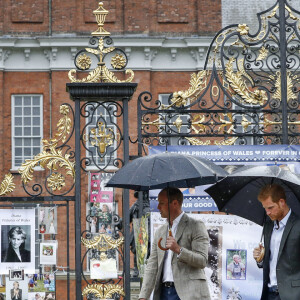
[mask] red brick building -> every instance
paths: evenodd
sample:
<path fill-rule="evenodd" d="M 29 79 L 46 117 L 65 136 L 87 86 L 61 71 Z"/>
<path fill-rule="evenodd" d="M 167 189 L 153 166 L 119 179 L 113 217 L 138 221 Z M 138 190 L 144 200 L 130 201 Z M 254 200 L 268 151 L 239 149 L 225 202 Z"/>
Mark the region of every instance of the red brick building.
<path fill-rule="evenodd" d="M 70 82 L 68 75 L 69 70 L 74 68 L 74 57 L 80 49 L 87 47 L 91 32 L 98 28 L 92 11 L 98 7 L 98 1 L 94 0 L 77 1 L 35 0 L 20 1 L 16 0 L 4 0 L 0 5 L 0 112 L 1 119 L 0 126 L 1 139 L 0 144 L 1 181 L 7 173 L 13 173 L 16 189 L 7 196 L 26 196 L 21 186 L 21 179 L 18 170 L 21 164 L 41 151 L 41 139 L 50 139 L 55 135 L 57 122 L 60 118 L 59 107 L 64 102 L 72 103 L 66 90 L 66 83 Z M 189 0 L 176 1 L 172 0 L 138 1 L 104 0 L 103 5 L 109 12 L 105 24 L 105 29 L 110 32 L 115 46 L 124 49 L 129 61 L 127 68 L 135 72 L 134 82 L 138 83 L 137 91 L 130 102 L 129 119 L 129 133 L 133 140 L 137 137 L 137 97 L 141 91 L 150 91 L 156 100 L 166 94 L 188 88 L 191 73 L 203 68 L 206 52 L 214 34 L 230 21 L 235 22 L 231 18 L 224 0 Z M 87 174 L 82 174 L 82 200 L 82 210 L 85 215 L 87 197 Z M 33 182 L 41 182 L 46 173 L 36 170 L 34 174 Z M 57 287 L 57 295 L 61 295 L 67 286 L 58 280 Z M 131 144 L 130 155 L 136 155 L 136 147 Z M 70 251 L 71 269 L 74 262 L 74 253 Z M 58 261 L 58 265 L 66 265 L 62 256 Z M 62 241 L 61 253 L 66 252 L 66 247 Z M 86 227 L 85 216 L 82 220 L 82 228 Z M 70 228 L 74 227 L 74 219 L 71 218 Z M 58 235 L 57 239 L 63 241 L 65 237 Z M 57 279 L 65 279 L 65 275 L 61 274 Z M 73 207 L 71 203 L 69 212 L 73 213 Z M 65 226 L 65 221 L 61 220 L 60 226 Z M 236 1 L 240 6 L 243 1 Z M 115 195 L 118 202 L 120 195 Z"/>

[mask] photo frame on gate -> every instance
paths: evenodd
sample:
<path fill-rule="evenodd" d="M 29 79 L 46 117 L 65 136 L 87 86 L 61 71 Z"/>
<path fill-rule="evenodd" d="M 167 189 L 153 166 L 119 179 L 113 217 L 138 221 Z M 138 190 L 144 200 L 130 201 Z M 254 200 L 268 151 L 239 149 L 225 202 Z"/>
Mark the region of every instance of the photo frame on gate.
<path fill-rule="evenodd" d="M 18 269 L 23 269 L 25 273 L 33 273 L 35 269 L 35 242 L 36 238 L 35 235 L 35 209 L 4 209 L 0 211 L 0 244 L 1 248 L 0 251 L 1 255 L 0 274 L 9 274 L 9 270 Z M 17 255 L 14 248 L 18 247 L 20 255 Z"/>

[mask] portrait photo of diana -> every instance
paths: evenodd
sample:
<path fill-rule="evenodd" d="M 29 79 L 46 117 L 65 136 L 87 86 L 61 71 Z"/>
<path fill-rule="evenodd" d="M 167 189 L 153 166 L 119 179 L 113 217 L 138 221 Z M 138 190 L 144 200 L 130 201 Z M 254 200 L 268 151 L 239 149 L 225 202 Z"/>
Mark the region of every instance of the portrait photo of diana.
<path fill-rule="evenodd" d="M 30 225 L 17 226 L 7 225 L 1 225 L 1 263 L 10 262 L 16 263 L 21 262 L 31 262 L 30 245 Z"/>

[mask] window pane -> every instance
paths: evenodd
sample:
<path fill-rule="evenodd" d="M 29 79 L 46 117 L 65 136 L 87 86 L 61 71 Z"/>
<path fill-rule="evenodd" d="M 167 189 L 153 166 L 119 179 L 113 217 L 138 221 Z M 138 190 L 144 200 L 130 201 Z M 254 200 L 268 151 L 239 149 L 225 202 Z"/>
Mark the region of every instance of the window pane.
<path fill-rule="evenodd" d="M 25 117 L 24 120 L 24 125 L 31 125 L 31 118 L 29 117 Z"/>
<path fill-rule="evenodd" d="M 35 136 L 39 136 L 40 134 L 40 128 L 38 127 L 34 127 L 33 130 L 33 135 Z"/>
<path fill-rule="evenodd" d="M 22 136 L 22 128 L 20 127 L 16 127 L 15 130 L 15 136 Z"/>
<path fill-rule="evenodd" d="M 21 106 L 22 104 L 22 97 L 20 96 L 15 96 L 14 100 L 15 98 L 15 106 Z"/>
<path fill-rule="evenodd" d="M 16 158 L 15 161 L 15 165 L 17 166 L 21 166 L 21 165 L 23 162 L 23 160 L 18 158 Z"/>
<path fill-rule="evenodd" d="M 25 107 L 24 110 L 24 115 L 26 116 L 30 116 L 31 114 L 31 108 Z"/>
<path fill-rule="evenodd" d="M 22 156 L 22 148 L 15 148 L 15 155 L 18 156 Z"/>
<path fill-rule="evenodd" d="M 34 106 L 39 106 L 40 104 L 40 96 L 34 96 L 32 97 L 33 101 L 32 101 Z"/>
<path fill-rule="evenodd" d="M 24 148 L 24 155 L 27 156 L 31 156 L 31 148 Z"/>
<path fill-rule="evenodd" d="M 15 117 L 15 125 L 20 125 L 18 126 L 22 125 L 22 118 L 20 117 Z"/>
<path fill-rule="evenodd" d="M 29 96 L 25 96 L 24 99 L 24 105 L 26 106 L 30 106 L 31 104 L 31 97 Z"/>
<path fill-rule="evenodd" d="M 33 107 L 32 111 L 34 116 L 40 115 L 40 108 L 38 107 Z"/>
<path fill-rule="evenodd" d="M 32 145 L 35 146 L 40 146 L 41 144 L 40 138 L 33 138 L 32 141 Z"/>
<path fill-rule="evenodd" d="M 15 146 L 22 146 L 22 139 L 20 138 L 16 138 L 15 141 Z"/>
<path fill-rule="evenodd" d="M 31 139 L 29 138 L 24 138 L 24 146 L 31 146 Z"/>
<path fill-rule="evenodd" d="M 31 127 L 24 127 L 24 135 L 26 136 L 30 136 L 31 134 Z"/>
<path fill-rule="evenodd" d="M 22 108 L 16 107 L 15 110 L 15 116 L 22 116 Z"/>
<path fill-rule="evenodd" d="M 40 148 L 39 147 L 37 148 L 33 148 L 33 155 L 36 155 L 40 153 Z"/>
<path fill-rule="evenodd" d="M 32 118 L 33 120 L 32 124 L 35 125 L 40 125 L 40 118 L 38 117 L 34 117 Z"/>

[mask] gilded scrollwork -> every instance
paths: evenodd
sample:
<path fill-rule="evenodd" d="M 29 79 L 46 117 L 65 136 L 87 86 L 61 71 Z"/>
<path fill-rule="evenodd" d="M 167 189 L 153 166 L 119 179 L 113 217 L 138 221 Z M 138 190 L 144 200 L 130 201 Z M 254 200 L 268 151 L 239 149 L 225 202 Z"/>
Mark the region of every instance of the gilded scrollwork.
<path fill-rule="evenodd" d="M 256 89 L 253 92 L 249 90 L 247 86 L 245 81 L 243 80 L 242 73 L 243 72 L 239 71 L 234 72 L 233 67 L 234 62 L 234 58 L 230 58 L 227 64 L 226 65 L 226 70 L 225 75 L 228 82 L 230 86 L 238 96 L 239 96 L 241 101 L 248 104 L 257 105 L 264 105 L 264 104 L 268 99 L 266 92 L 264 90 Z"/>
<path fill-rule="evenodd" d="M 117 294 L 121 296 L 125 296 L 125 294 L 122 286 L 115 284 L 92 284 L 87 286 L 83 289 L 82 294 L 83 296 L 87 296 L 89 294 L 93 294 L 94 296 L 95 297 L 101 299 L 109 299 L 113 298 L 113 294 Z"/>
<path fill-rule="evenodd" d="M 288 101 L 293 100 L 297 100 L 298 96 L 296 95 L 298 94 L 293 91 L 294 82 L 295 84 L 300 82 L 300 76 L 296 74 L 297 75 L 292 75 L 292 74 L 289 70 L 287 73 L 287 99 Z M 279 100 L 280 102 L 282 97 L 281 92 L 281 72 L 279 71 L 277 71 L 275 76 L 271 75 L 268 77 L 275 82 L 276 91 L 275 92 L 273 96 L 273 98 Z"/>
<path fill-rule="evenodd" d="M 81 240 L 84 245 L 85 246 L 90 249 L 96 249 L 100 251 L 106 251 L 109 249 L 116 249 L 120 247 L 124 242 L 124 237 L 120 237 L 117 239 L 115 239 L 109 235 L 105 234 L 99 234 L 98 236 L 94 236 L 93 239 L 88 239 L 81 237 Z"/>
<path fill-rule="evenodd" d="M 71 176 L 75 181 L 75 163 L 70 160 L 71 154 L 67 153 L 63 153 L 62 149 L 58 148 L 58 142 L 65 142 L 68 136 L 71 132 L 72 123 L 70 117 L 68 117 L 69 109 L 68 105 L 61 105 L 60 112 L 63 116 L 58 122 L 57 126 L 58 130 L 53 139 L 47 140 L 46 139 L 42 140 L 42 152 L 37 155 L 32 159 L 27 159 L 21 166 L 19 170 L 23 183 L 25 184 L 32 180 L 33 176 L 34 168 L 38 166 L 45 169 L 48 169 L 55 172 L 60 168 L 64 169 L 67 175 Z M 48 182 L 53 186 L 55 186 L 53 182 L 54 177 L 49 177 L 52 178 Z M 62 186 L 59 182 L 56 186 L 57 189 Z"/>
<path fill-rule="evenodd" d="M 209 74 L 206 70 L 204 70 L 197 73 L 193 73 L 191 76 L 189 89 L 185 91 L 181 91 L 175 92 L 174 91 L 173 96 L 171 99 L 172 104 L 168 107 L 164 107 L 164 108 L 168 108 L 172 106 L 174 106 L 179 107 L 184 106 L 189 102 L 191 102 L 197 98 L 197 97 L 206 86 L 207 84 L 208 73 Z"/>
<path fill-rule="evenodd" d="M 15 183 L 14 185 L 13 180 L 14 178 L 12 174 L 6 174 L 2 182 L 1 181 L 0 190 L 0 196 L 2 196 L 6 195 L 11 192 L 15 189 Z"/>
<path fill-rule="evenodd" d="M 120 83 L 131 82 L 134 77 L 134 72 L 129 69 L 125 71 L 125 74 L 129 75 L 127 79 L 123 80 L 118 79 L 113 72 L 106 67 L 104 59 L 106 55 L 114 52 L 118 52 L 110 58 L 110 63 L 112 67 L 116 70 L 121 70 L 125 68 L 127 64 L 127 57 L 124 51 L 120 49 L 116 48 L 112 46 L 105 46 L 105 40 L 109 38 L 109 43 L 112 41 L 109 37 L 110 33 L 103 28 L 104 24 L 108 11 L 103 8 L 103 3 L 99 2 L 99 8 L 93 12 L 96 17 L 98 25 L 98 29 L 92 33 L 93 37 L 92 42 L 94 45 L 96 38 L 98 42 L 97 48 L 86 48 L 78 52 L 75 58 L 75 64 L 80 70 L 85 71 L 91 68 L 92 60 L 88 55 L 94 55 L 98 61 L 97 67 L 89 72 L 85 78 L 80 79 L 76 77 L 77 69 L 71 69 L 68 74 L 69 79 L 73 82 L 88 83 L 106 82 L 107 83 Z M 83 54 L 81 53 L 86 52 Z"/>

